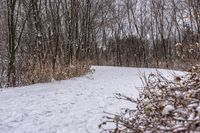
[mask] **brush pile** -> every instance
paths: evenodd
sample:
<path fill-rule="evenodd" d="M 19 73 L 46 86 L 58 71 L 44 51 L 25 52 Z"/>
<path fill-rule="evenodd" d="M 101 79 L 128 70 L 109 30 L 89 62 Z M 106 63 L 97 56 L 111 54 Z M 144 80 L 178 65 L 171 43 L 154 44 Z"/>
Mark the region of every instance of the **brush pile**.
<path fill-rule="evenodd" d="M 175 76 L 174 80 L 165 79 L 162 75 L 158 74 L 151 74 L 147 77 L 144 78 L 145 84 L 142 90 L 138 99 L 134 99 L 130 97 L 127 97 L 121 94 L 116 94 L 116 98 L 127 100 L 137 105 L 136 110 L 126 109 L 119 114 L 109 115 L 106 117 L 106 121 L 99 125 L 100 128 L 102 128 L 102 132 L 117 133 L 195 133 L 200 132 L 200 66 L 196 65 L 189 70 L 187 74 L 181 77 Z M 110 123 L 116 126 L 112 129 L 108 129 L 104 128 Z"/>

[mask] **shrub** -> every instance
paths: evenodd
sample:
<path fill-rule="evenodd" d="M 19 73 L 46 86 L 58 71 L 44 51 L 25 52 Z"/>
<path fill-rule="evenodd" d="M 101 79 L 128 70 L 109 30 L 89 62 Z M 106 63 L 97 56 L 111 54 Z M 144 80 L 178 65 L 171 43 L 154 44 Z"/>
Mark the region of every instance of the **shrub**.
<path fill-rule="evenodd" d="M 63 80 L 68 79 L 73 77 L 77 77 L 82 75 L 88 72 L 90 68 L 90 62 L 85 63 L 83 62 L 77 62 L 77 63 L 69 65 L 58 64 L 55 70 L 52 69 L 52 65 L 53 64 L 49 63 L 44 64 L 41 66 L 34 64 L 26 65 L 26 68 L 21 68 L 22 70 L 18 71 L 21 73 L 18 73 L 18 86 L 24 85 L 28 85 L 37 83 L 41 83 L 50 82 L 56 80 Z"/>
<path fill-rule="evenodd" d="M 119 133 L 187 133 L 200 132 L 200 66 L 196 65 L 197 66 L 191 68 L 187 74 L 181 77 L 175 77 L 175 79 L 171 80 L 165 78 L 159 74 L 150 74 L 148 77 L 144 78 L 145 86 L 142 90 L 140 94 L 138 99 L 134 99 L 129 97 L 127 97 L 121 94 L 116 94 L 117 99 L 124 99 L 129 101 L 137 105 L 136 109 L 134 110 L 127 109 L 119 114 L 112 115 L 108 115 L 103 123 L 98 126 L 102 128 L 102 132 Z M 104 128 L 110 123 L 115 125 L 115 129 L 108 129 Z"/>

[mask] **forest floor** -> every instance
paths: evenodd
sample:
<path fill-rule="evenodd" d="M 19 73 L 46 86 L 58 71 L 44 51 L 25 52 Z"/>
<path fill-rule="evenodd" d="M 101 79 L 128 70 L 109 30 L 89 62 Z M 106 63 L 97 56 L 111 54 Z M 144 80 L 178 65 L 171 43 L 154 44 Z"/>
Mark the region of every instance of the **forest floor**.
<path fill-rule="evenodd" d="M 140 90 L 138 87 L 142 87 L 142 83 L 140 78 L 144 73 L 147 74 L 158 72 L 154 69 L 137 68 L 115 67 L 106 67 L 94 66 L 91 68 L 95 69 L 94 73 L 89 73 L 86 75 L 78 78 L 74 78 L 69 80 L 57 81 L 50 83 L 32 85 L 24 87 L 3 89 L 0 92 L 0 133 L 96 133 L 100 132 L 98 125 L 103 121 L 102 117 L 105 115 L 104 111 L 112 113 L 119 112 L 121 108 L 134 107 L 125 101 L 114 98 L 114 93 L 120 93 L 137 98 Z M 172 70 L 157 70 L 167 77 L 171 77 L 174 73 Z M 179 71 L 175 73 L 181 74 Z"/>

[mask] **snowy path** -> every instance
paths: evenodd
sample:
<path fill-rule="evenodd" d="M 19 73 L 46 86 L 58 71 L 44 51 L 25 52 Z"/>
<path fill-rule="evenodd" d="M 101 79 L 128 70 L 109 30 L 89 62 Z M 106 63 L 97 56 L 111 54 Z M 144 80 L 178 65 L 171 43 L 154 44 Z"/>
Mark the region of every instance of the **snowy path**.
<path fill-rule="evenodd" d="M 95 67 L 94 66 L 95 70 L 94 74 L 89 74 L 80 78 L 76 78 L 69 80 L 53 82 L 54 83 L 39 84 L 18 88 L 13 88 L 1 91 L 0 92 L 0 133 L 99 133 L 98 125 L 101 121 L 103 115 L 103 111 L 112 112 L 117 112 L 120 108 L 128 106 L 128 103 L 124 103 L 124 101 L 119 101 L 113 98 L 113 93 L 120 92 L 127 95 L 136 97 L 138 96 L 138 92 L 135 86 L 141 86 L 141 82 L 138 74 L 142 72 L 149 73 L 156 70 L 150 69 L 127 68 L 111 67 Z M 168 73 L 170 71 L 162 70 L 163 73 Z"/>

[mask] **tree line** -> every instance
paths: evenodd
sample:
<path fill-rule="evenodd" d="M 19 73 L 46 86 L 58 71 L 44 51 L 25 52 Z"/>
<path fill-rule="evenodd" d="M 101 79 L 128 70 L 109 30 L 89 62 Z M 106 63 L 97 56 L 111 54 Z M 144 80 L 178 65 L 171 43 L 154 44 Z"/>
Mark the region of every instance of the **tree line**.
<path fill-rule="evenodd" d="M 14 0 L 1 0 L 0 5 L 0 75 L 0 79 L 1 85 L 12 86 L 16 86 L 24 84 L 29 84 L 41 81 L 48 77 L 55 78 L 55 75 L 65 78 L 75 67 L 80 66 L 74 71 L 78 72 L 79 70 L 90 66 L 87 64 L 106 65 L 156 67 L 170 67 L 176 65 L 176 61 L 185 62 L 183 59 L 198 61 L 199 57 L 200 41 L 200 1 L 198 0 L 105 0 Z"/>

